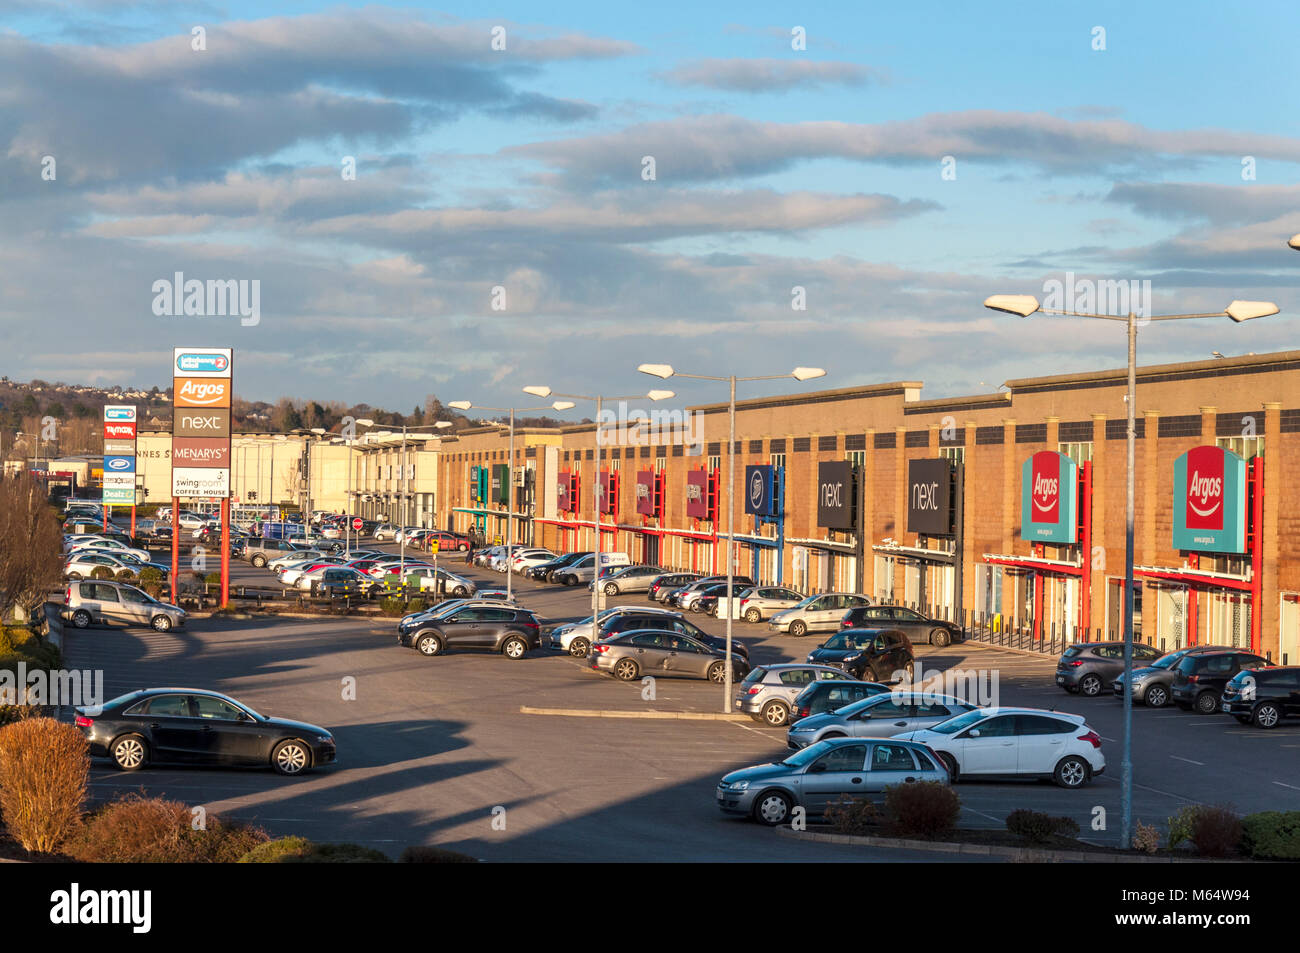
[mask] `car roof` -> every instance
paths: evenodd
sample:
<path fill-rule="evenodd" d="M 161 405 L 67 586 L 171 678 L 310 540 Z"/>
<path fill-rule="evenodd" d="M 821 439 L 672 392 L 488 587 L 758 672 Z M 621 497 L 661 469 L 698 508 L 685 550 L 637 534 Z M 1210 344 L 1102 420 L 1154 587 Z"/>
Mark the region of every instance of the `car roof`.
<path fill-rule="evenodd" d="M 841 669 L 831 666 L 823 665 L 815 663 L 777 663 L 779 664 L 761 665 L 754 668 L 761 668 L 769 672 L 777 672 L 789 670 L 806 669 L 824 670 L 843 673 Z"/>
<path fill-rule="evenodd" d="M 1052 709 L 1046 709 L 1010 706 L 1002 706 L 994 707 L 990 706 L 976 709 L 989 716 L 1011 714 L 1024 714 L 1063 718 L 1074 721 L 1081 725 L 1086 724 L 1086 716 Z"/>

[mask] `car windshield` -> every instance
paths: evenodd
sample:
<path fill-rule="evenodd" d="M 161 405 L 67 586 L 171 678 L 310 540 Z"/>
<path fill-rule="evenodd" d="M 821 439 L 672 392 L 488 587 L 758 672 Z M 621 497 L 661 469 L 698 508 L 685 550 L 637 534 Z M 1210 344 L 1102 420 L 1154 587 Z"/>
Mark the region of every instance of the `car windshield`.
<path fill-rule="evenodd" d="M 945 735 L 954 734 L 984 719 L 989 714 L 985 711 L 977 709 L 949 719 L 937 725 L 931 727 L 930 730 Z"/>
<path fill-rule="evenodd" d="M 830 649 L 850 650 L 866 648 L 872 640 L 868 637 L 856 636 L 849 633 L 840 633 L 829 639 L 823 647 Z"/>
<path fill-rule="evenodd" d="M 833 747 L 828 741 L 822 741 L 801 749 L 778 764 L 793 767 L 802 767 L 814 761 Z"/>
<path fill-rule="evenodd" d="M 750 671 L 742 681 L 741 684 L 751 684 L 759 682 L 766 675 L 767 670 L 761 666 L 751 669 Z"/>
<path fill-rule="evenodd" d="M 1174 666 L 1186 656 L 1187 652 L 1174 652 L 1157 659 L 1149 667 L 1162 670 L 1168 669 Z"/>
<path fill-rule="evenodd" d="M 815 594 L 805 598 L 792 608 L 798 609 L 799 608 L 803 608 L 808 606 L 820 597 Z"/>

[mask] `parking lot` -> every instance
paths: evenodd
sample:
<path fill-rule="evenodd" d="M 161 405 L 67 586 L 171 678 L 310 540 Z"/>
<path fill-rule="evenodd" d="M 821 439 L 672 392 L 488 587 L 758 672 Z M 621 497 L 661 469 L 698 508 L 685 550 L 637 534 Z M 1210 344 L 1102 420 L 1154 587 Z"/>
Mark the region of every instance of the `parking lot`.
<path fill-rule="evenodd" d="M 785 757 L 785 731 L 744 720 L 682 720 L 653 717 L 587 717 L 592 712 L 656 713 L 721 711 L 722 687 L 700 680 L 659 677 L 647 699 L 641 682 L 623 683 L 587 670 L 583 661 L 546 649 L 514 662 L 496 654 L 457 652 L 430 659 L 396 644 L 393 618 L 197 619 L 176 632 L 95 629 L 68 632 L 68 666 L 104 670 L 108 698 L 139 687 L 192 686 L 226 691 L 264 713 L 309 721 L 332 729 L 339 742 L 339 764 L 293 780 L 260 771 L 154 768 L 128 775 L 97 761 L 91 787 L 98 799 L 139 789 L 259 823 L 272 832 L 369 843 L 396 854 L 408 844 L 437 843 L 492 860 L 722 860 L 847 859 L 943 860 L 946 856 L 806 843 L 718 813 L 713 800 L 717 779 L 731 769 Z M 1261 731 L 1227 718 L 1137 707 L 1134 712 L 1134 818 L 1158 824 L 1187 802 L 1231 803 L 1241 811 L 1300 809 L 1300 726 Z M 1093 699 L 1064 694 L 1051 681 L 1055 660 L 960 643 L 944 649 L 915 647 L 922 673 L 960 669 L 996 674 L 999 702 L 1080 713 L 1102 737 L 1108 770 L 1082 790 L 1067 791 L 1039 782 L 959 783 L 964 826 L 1001 828 L 1008 812 L 1023 806 L 1073 817 L 1089 841 L 1117 843 L 1123 705 L 1109 693 Z M 591 593 L 515 579 L 519 601 L 551 624 L 588 616 Z M 754 663 L 801 660 L 822 639 L 771 634 L 766 626 L 736 622 L 733 631 L 749 645 Z M 450 558 L 445 565 L 490 587 L 504 585 L 503 577 Z M 236 561 L 232 581 L 265 584 L 271 574 Z M 721 635 L 724 622 L 694 614 L 692 622 Z M 576 714 L 528 714 L 524 708 L 562 709 Z M 611 600 L 646 604 L 644 595 Z"/>

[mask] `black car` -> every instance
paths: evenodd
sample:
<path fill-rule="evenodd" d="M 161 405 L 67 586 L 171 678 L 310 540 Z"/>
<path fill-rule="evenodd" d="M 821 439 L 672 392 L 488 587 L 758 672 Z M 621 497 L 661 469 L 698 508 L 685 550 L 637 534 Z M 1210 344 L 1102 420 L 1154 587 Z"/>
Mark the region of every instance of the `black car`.
<path fill-rule="evenodd" d="M 553 573 L 557 570 L 565 568 L 591 554 L 587 552 L 575 552 L 561 555 L 554 559 L 538 565 L 530 567 L 524 571 L 525 576 L 541 581 L 551 581 Z"/>
<path fill-rule="evenodd" d="M 270 766 L 282 775 L 296 775 L 310 768 L 336 761 L 336 743 L 330 731 L 307 723 L 265 716 L 231 697 L 207 690 L 184 688 L 161 688 L 135 691 L 111 700 L 99 709 L 76 708 L 75 724 L 87 738 L 91 756 L 111 758 L 120 770 L 133 771 L 152 763 L 187 763 L 217 765 Z"/>
<path fill-rule="evenodd" d="M 1261 669 L 1244 669 L 1228 682 L 1221 696 L 1221 710 L 1236 717 L 1239 722 L 1266 729 L 1276 727 L 1283 718 L 1300 716 L 1300 666 L 1283 666 Z"/>
<path fill-rule="evenodd" d="M 541 647 L 540 623 L 534 612 L 507 605 L 495 606 L 468 606 L 436 619 L 431 619 L 407 631 L 399 631 L 398 643 L 415 648 L 423 655 L 433 657 L 453 648 L 484 649 L 499 652 L 512 659 L 520 659 L 531 649 Z"/>
<path fill-rule="evenodd" d="M 840 668 L 856 679 L 889 682 L 896 680 L 898 673 L 904 673 L 908 682 L 914 674 L 914 657 L 911 644 L 906 634 L 899 629 L 870 628 L 841 630 L 806 656 L 809 664 L 821 664 Z"/>
<path fill-rule="evenodd" d="M 727 584 L 724 582 L 707 587 L 691 604 L 691 611 L 716 617 L 719 598 L 726 598 Z M 741 587 L 733 582 L 732 588 L 735 595 L 739 594 Z"/>
<path fill-rule="evenodd" d="M 876 682 L 833 679 L 822 679 L 813 682 L 794 698 L 786 720 L 792 723 L 797 720 L 837 709 L 869 697 L 891 691 L 889 686 Z"/>
<path fill-rule="evenodd" d="M 1069 646 L 1058 660 L 1055 676 L 1056 684 L 1069 693 L 1080 693 L 1089 697 L 1096 696 L 1124 672 L 1124 641 L 1109 641 L 1107 642 L 1081 643 Z M 1153 646 L 1135 642 L 1132 651 L 1133 667 L 1137 669 L 1149 666 L 1164 654 Z"/>
<path fill-rule="evenodd" d="M 895 605 L 855 606 L 846 611 L 841 623 L 841 628 L 892 628 L 905 632 L 912 643 L 922 642 L 942 647 L 962 640 L 964 636 L 963 628 L 958 624 L 927 616 L 907 607 Z"/>
<path fill-rule="evenodd" d="M 613 614 L 601 627 L 598 641 L 611 638 L 624 632 L 649 629 L 677 632 L 695 639 L 721 651 L 725 651 L 726 641 L 724 637 L 715 636 L 705 632 L 678 613 L 648 612 L 632 612 Z M 748 660 L 750 651 L 741 640 L 733 636 L 732 652 Z"/>
<path fill-rule="evenodd" d="M 647 600 L 662 603 L 666 602 L 669 595 L 675 590 L 703 578 L 702 574 L 696 573 L 669 573 L 657 577 L 652 583 L 647 593 Z"/>
<path fill-rule="evenodd" d="M 1186 656 L 1176 667 L 1171 694 L 1174 702 L 1183 710 L 1193 710 L 1201 714 L 1212 714 L 1220 710 L 1220 698 L 1229 681 L 1244 669 L 1261 669 L 1274 667 L 1267 660 L 1249 651 L 1236 649 Z"/>

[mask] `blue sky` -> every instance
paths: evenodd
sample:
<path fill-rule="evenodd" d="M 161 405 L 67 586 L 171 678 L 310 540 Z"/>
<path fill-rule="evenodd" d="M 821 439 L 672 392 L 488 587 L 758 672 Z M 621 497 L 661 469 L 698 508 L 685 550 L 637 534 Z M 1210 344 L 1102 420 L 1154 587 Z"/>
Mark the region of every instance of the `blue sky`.
<path fill-rule="evenodd" d="M 623 393 L 643 386 L 632 368 L 652 358 L 701 372 L 778 373 L 794 363 L 827 367 L 826 387 L 921 378 L 927 397 L 991 390 L 1005 378 L 1118 365 L 1124 351 L 1110 329 L 1000 317 L 979 307 L 993 291 L 1036 292 L 1068 271 L 1103 280 L 1150 279 L 1155 311 L 1216 310 L 1233 298 L 1277 300 L 1283 315 L 1240 327 L 1214 322 L 1142 338 L 1144 363 L 1294 347 L 1300 258 L 1283 244 L 1300 226 L 1294 45 L 1300 11 L 1294 4 L 1125 3 L 881 5 L 617 5 L 588 3 L 388 6 L 0 1 L 0 206 L 0 318 L 13 340 L 5 370 L 10 376 L 164 386 L 170 345 L 203 342 L 238 347 L 241 397 L 271 400 L 284 395 L 408 408 L 428 395 L 498 404 L 518 398 L 522 383 Z M 226 316 L 158 317 L 149 310 L 151 283 L 181 270 L 187 277 L 261 280 L 262 317 L 252 328 Z M 489 49 L 492 26 L 506 26 L 506 51 Z M 194 25 L 207 29 L 207 51 L 189 48 Z M 45 155 L 58 159 L 56 182 L 39 177 Z M 358 158 L 355 182 L 337 174 L 346 155 Z M 654 155 L 657 177 L 644 182 L 639 157 Z M 807 310 L 790 310 L 793 287 L 807 289 Z M 506 288 L 506 311 L 490 310 L 492 288 Z M 793 26 L 806 29 L 806 51 L 791 49 Z M 955 159 L 956 178 L 940 176 L 944 155 Z M 1094 50 L 1094 27 L 1105 29 L 1105 50 Z M 685 399 L 715 396 L 682 386 Z"/>

